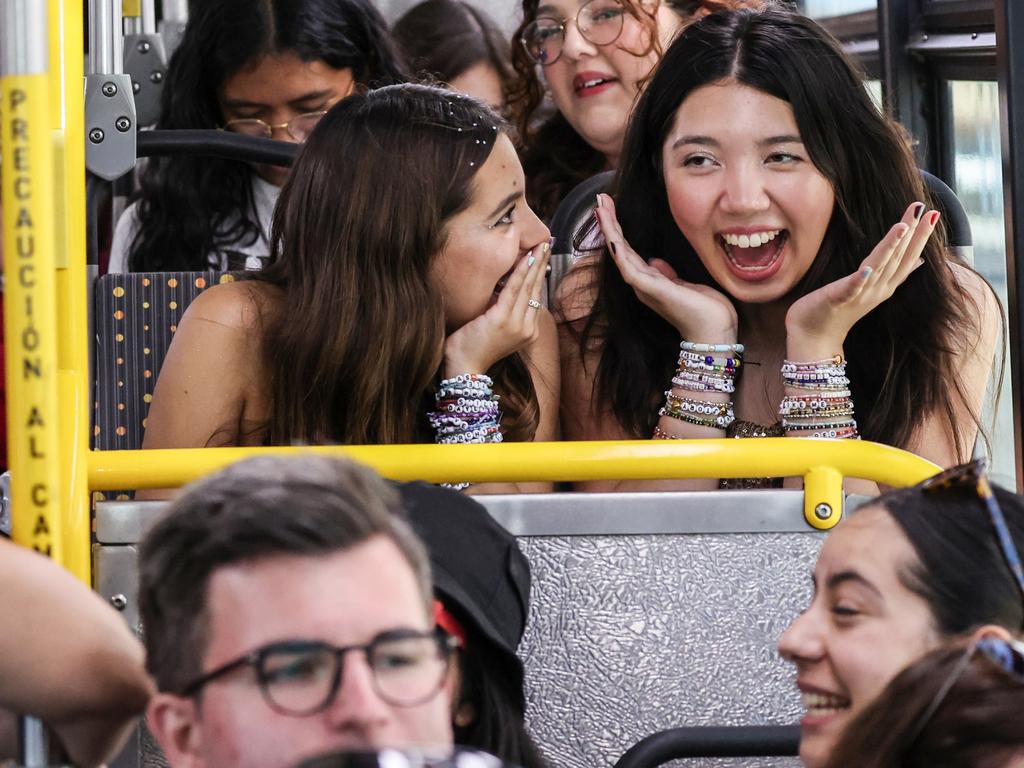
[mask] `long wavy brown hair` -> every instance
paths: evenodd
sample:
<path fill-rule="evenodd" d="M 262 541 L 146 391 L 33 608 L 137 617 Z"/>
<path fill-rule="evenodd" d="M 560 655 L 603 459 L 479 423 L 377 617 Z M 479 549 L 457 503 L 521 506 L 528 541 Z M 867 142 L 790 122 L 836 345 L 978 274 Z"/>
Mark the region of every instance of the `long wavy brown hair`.
<path fill-rule="evenodd" d="M 480 101 L 432 86 L 395 85 L 347 98 L 330 110 L 306 142 L 283 190 L 275 212 L 270 265 L 251 279 L 278 287 L 281 298 L 262 316 L 263 352 L 269 370 L 271 407 L 265 440 L 276 445 L 295 443 L 401 443 L 433 441 L 433 434 L 425 415 L 432 407 L 446 338 L 443 295 L 431 279 L 430 265 L 446 244 L 446 223 L 471 202 L 473 177 L 494 147 L 495 130 L 506 129 L 500 119 Z M 489 370 L 502 403 L 502 426 L 507 440 L 532 440 L 540 413 L 530 373 L 520 356 L 514 353 Z"/>
<path fill-rule="evenodd" d="M 538 67 L 527 54 L 520 40 L 526 27 L 536 19 L 540 0 L 522 0 L 523 21 L 513 35 L 512 48 L 512 64 L 516 74 L 510 89 L 509 108 L 521 140 L 521 155 L 527 179 L 527 200 L 535 212 L 545 221 L 549 221 L 561 200 L 579 183 L 605 169 L 606 157 L 586 142 L 557 110 L 547 117 L 538 121 L 537 114 L 544 101 L 545 90 L 538 73 Z M 688 25 L 703 13 L 744 8 L 762 8 L 769 0 L 662 0 L 680 16 L 682 25 Z M 646 28 L 652 46 L 638 55 L 647 55 L 652 49 L 661 54 L 656 15 L 657 8 L 634 0 L 619 0 L 626 11 Z"/>

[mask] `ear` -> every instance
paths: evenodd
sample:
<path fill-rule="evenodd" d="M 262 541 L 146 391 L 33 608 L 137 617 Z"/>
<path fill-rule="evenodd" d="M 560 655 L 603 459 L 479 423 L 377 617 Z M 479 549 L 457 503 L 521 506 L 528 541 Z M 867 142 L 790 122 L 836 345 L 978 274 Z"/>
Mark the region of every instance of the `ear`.
<path fill-rule="evenodd" d="M 1013 639 L 1011 633 L 1003 626 L 992 624 L 985 624 L 974 630 L 970 635 L 970 643 L 974 643 L 985 637 L 992 637 L 1009 642 Z"/>
<path fill-rule="evenodd" d="M 199 721 L 196 702 L 192 699 L 161 692 L 152 697 L 147 708 L 147 725 L 159 744 L 170 765 L 174 768 L 201 768 L 205 765 L 202 753 L 202 726 Z"/>
<path fill-rule="evenodd" d="M 459 728 L 465 728 L 471 726 L 476 719 L 476 713 L 475 708 L 471 702 L 465 701 L 459 705 L 454 714 L 453 719 L 454 725 Z"/>

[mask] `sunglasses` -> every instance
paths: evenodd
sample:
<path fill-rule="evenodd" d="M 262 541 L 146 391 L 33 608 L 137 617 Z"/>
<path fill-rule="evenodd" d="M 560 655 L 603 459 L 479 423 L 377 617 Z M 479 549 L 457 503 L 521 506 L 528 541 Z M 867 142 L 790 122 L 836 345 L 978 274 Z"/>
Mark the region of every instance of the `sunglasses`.
<path fill-rule="evenodd" d="M 1006 520 L 985 474 L 985 459 L 978 459 L 971 462 L 948 469 L 924 481 L 918 486 L 922 492 L 927 494 L 953 489 L 972 489 L 984 504 L 987 511 L 1003 556 L 1018 586 L 1024 601 L 1024 569 L 1020 554 L 1010 533 Z"/>
<path fill-rule="evenodd" d="M 926 709 L 916 723 L 907 742 L 911 748 L 917 742 L 929 721 L 933 718 L 952 689 L 976 656 L 980 655 L 1019 682 L 1024 683 L 1024 643 L 1017 641 L 1009 641 L 992 636 L 984 636 L 969 645 Z"/>

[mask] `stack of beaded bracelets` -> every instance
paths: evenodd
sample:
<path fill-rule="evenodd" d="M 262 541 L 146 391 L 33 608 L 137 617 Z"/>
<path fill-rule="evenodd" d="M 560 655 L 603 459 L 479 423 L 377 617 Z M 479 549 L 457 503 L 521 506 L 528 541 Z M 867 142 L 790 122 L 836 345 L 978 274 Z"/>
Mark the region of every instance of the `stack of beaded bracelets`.
<path fill-rule="evenodd" d="M 730 394 L 735 392 L 734 378 L 742 364 L 743 344 L 725 344 L 715 345 L 683 341 L 680 345 L 680 354 L 676 373 L 672 380 L 673 386 L 684 391 L 696 393 L 716 392 Z M 677 395 L 670 390 L 665 392 L 666 403 L 659 411 L 659 416 L 667 416 L 695 425 L 725 430 L 735 420 L 732 402 L 717 402 Z M 671 437 L 661 429 L 655 429 L 655 438 L 667 439 Z"/>
<path fill-rule="evenodd" d="M 436 433 L 436 442 L 442 444 L 502 442 L 498 398 L 493 392 L 493 380 L 484 374 L 464 374 L 441 381 L 436 396 L 436 409 L 426 415 Z M 443 486 L 461 490 L 469 487 L 469 483 L 447 484 Z"/>
<path fill-rule="evenodd" d="M 802 390 L 801 395 L 786 395 L 779 406 L 779 415 L 784 429 L 793 436 L 802 437 L 845 438 L 859 438 L 857 424 L 854 418 L 854 408 L 846 372 L 846 361 L 840 354 L 830 359 L 806 363 L 784 360 L 781 371 L 784 385 L 788 388 Z"/>

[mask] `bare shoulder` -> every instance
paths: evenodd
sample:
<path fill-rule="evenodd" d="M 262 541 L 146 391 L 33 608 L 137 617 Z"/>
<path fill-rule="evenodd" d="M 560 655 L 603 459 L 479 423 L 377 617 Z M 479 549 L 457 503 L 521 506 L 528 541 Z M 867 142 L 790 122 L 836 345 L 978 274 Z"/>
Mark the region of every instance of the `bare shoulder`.
<path fill-rule="evenodd" d="M 597 257 L 587 256 L 577 261 L 563 277 L 555 290 L 554 312 L 556 321 L 574 322 L 587 317 L 591 311 L 597 295 L 597 283 L 599 262 Z"/>
<path fill-rule="evenodd" d="M 277 299 L 278 289 L 265 283 L 254 281 L 239 281 L 219 284 L 198 295 L 189 306 L 183 319 L 183 324 L 187 321 L 212 323 L 227 329 L 248 332 L 258 327 L 266 313 L 274 304 Z"/>

